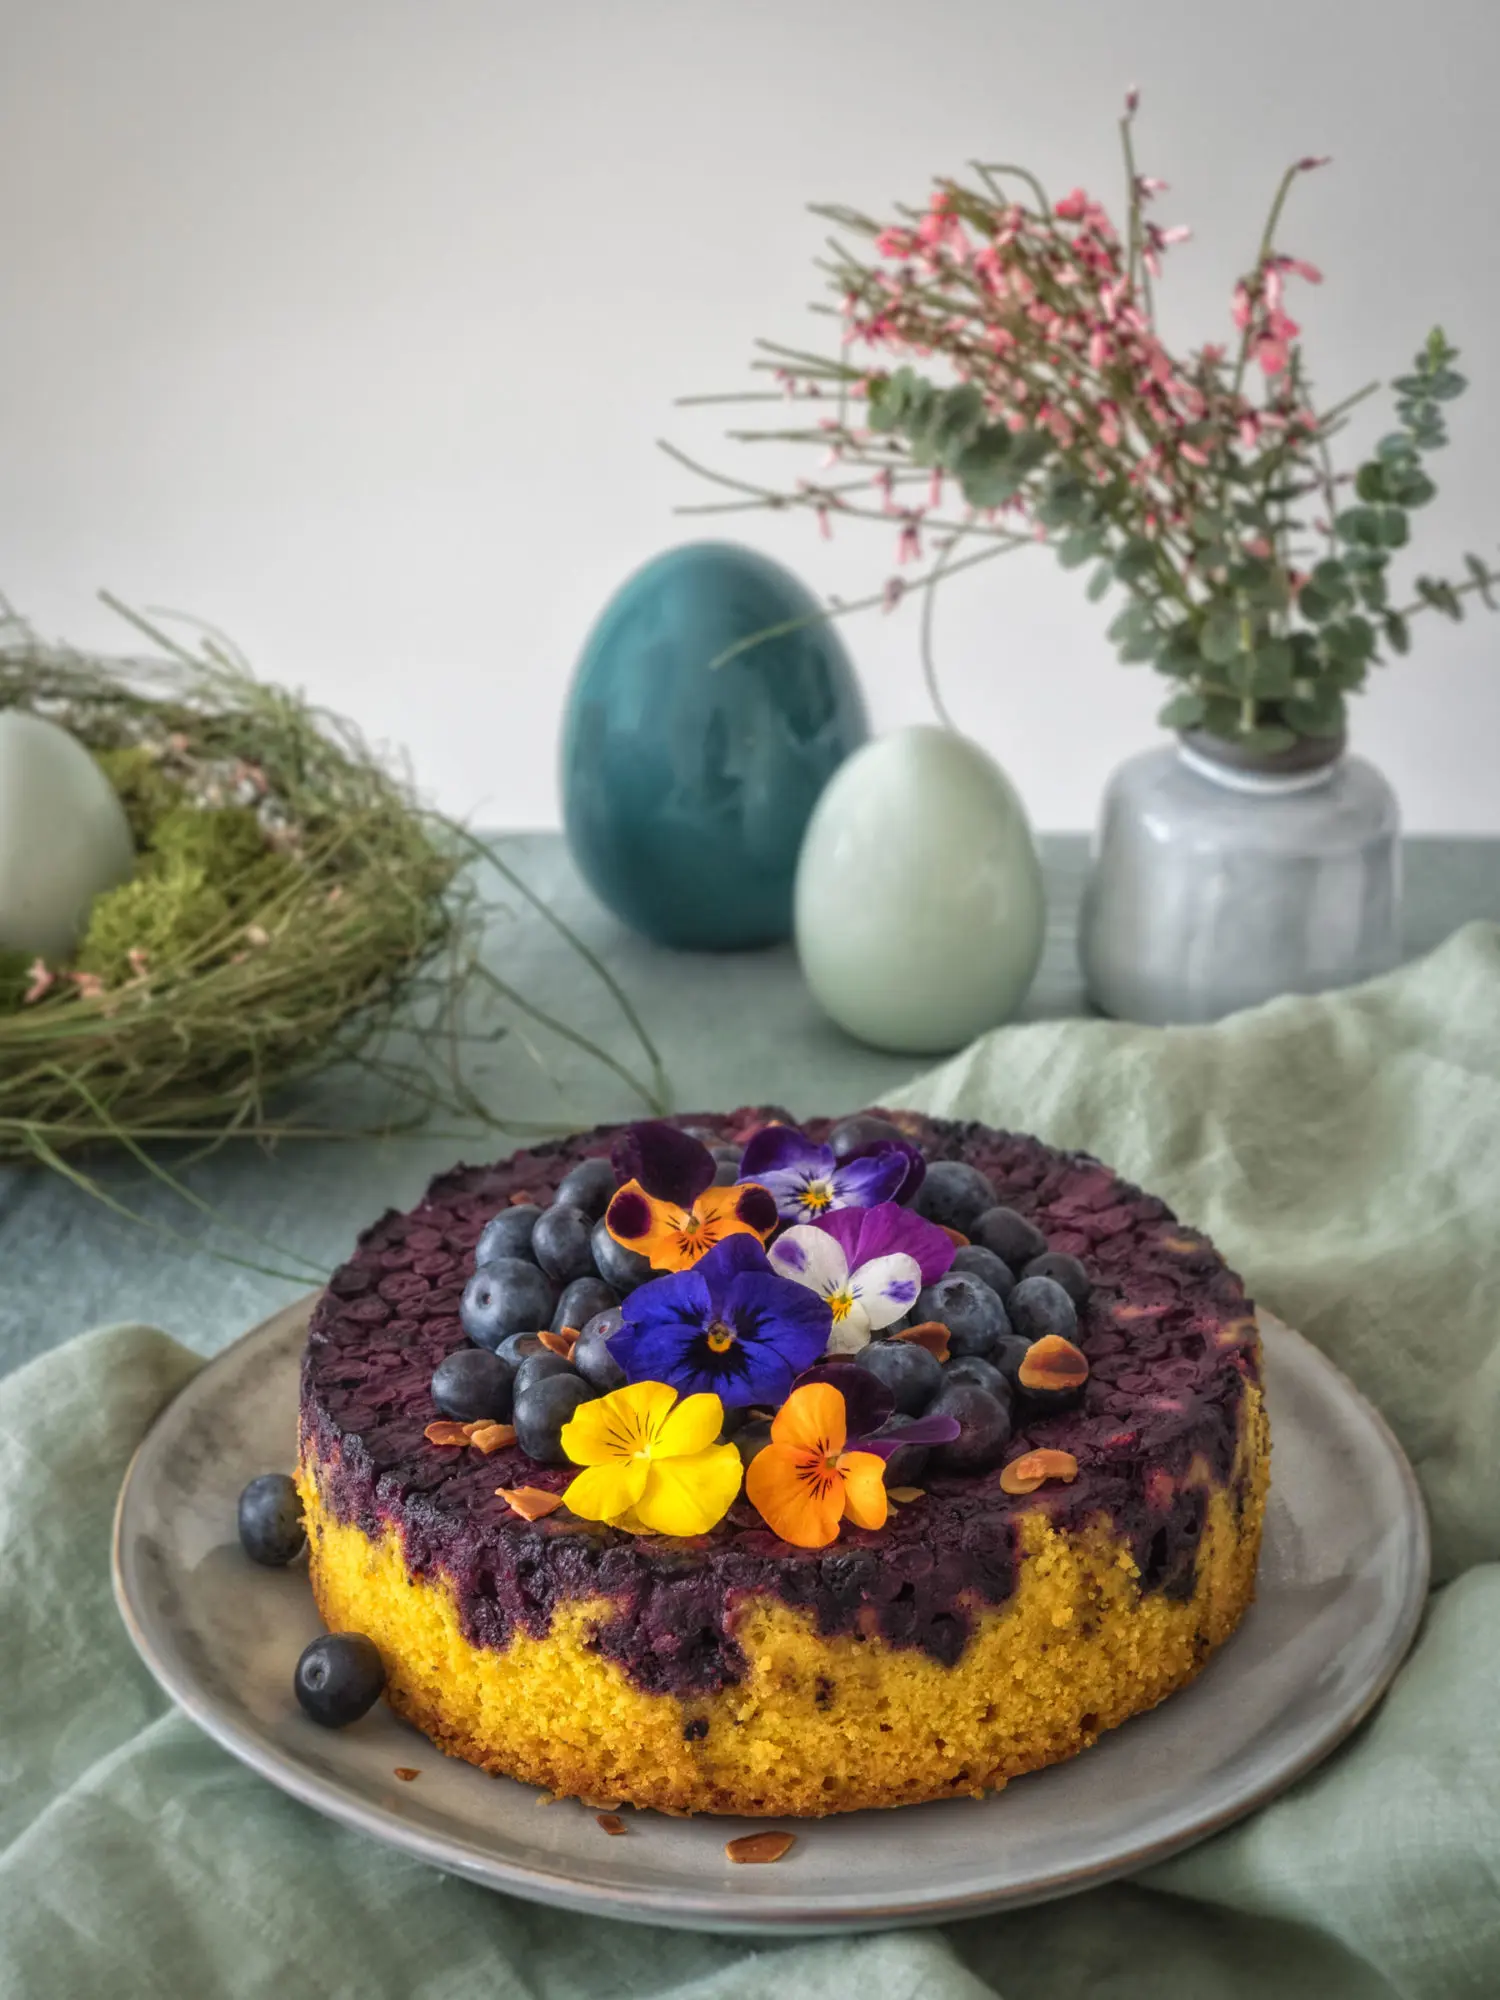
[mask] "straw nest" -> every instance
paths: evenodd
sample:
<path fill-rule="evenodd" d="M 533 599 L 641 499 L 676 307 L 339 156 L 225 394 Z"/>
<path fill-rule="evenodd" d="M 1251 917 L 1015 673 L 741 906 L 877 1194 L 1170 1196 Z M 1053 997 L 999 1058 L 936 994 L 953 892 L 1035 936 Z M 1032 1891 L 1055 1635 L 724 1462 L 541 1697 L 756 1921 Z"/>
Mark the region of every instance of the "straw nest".
<path fill-rule="evenodd" d="M 116 604 L 157 650 L 146 662 L 94 657 L 45 642 L 11 612 L 0 615 L 0 708 L 16 706 L 60 722 L 90 747 L 122 797 L 139 849 L 135 878 L 97 900 L 73 960 L 50 966 L 0 952 L 0 1160 L 32 1159 L 56 1166 L 103 1145 L 137 1153 L 159 1141 L 328 1135 L 339 1123 L 297 1117 L 298 1087 L 336 1063 L 354 1063 L 381 1080 L 416 1120 L 439 1104 L 463 1117 L 486 1116 L 465 1089 L 454 1051 L 468 1035 L 462 1016 L 473 985 L 519 1000 L 479 959 L 486 907 L 472 884 L 473 838 L 420 807 L 407 781 L 371 751 L 348 724 L 255 677 L 228 643 L 211 634 L 188 644 Z"/>

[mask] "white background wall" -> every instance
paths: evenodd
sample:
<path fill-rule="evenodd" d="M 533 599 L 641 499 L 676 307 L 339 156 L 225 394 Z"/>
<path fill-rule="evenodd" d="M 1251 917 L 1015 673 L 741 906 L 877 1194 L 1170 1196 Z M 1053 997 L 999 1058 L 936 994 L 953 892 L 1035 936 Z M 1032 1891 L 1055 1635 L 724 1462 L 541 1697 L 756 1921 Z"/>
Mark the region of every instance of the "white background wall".
<path fill-rule="evenodd" d="M 1337 157 L 1298 191 L 1282 240 L 1329 274 L 1300 304 L 1327 393 L 1401 371 L 1432 320 L 1457 339 L 1471 380 L 1423 527 L 1425 563 L 1500 543 L 1500 117 L 1500 6 L 1493 0 L 982 0 L 31 0 L 0 0 L 0 585 L 46 629 L 91 644 L 113 637 L 93 587 L 204 614 L 235 634 L 267 674 L 298 682 L 410 753 L 426 790 L 446 807 L 514 827 L 555 821 L 555 736 L 570 666 L 597 607 L 636 562 L 695 531 L 671 507 L 707 496 L 652 448 L 664 431 L 739 470 L 744 456 L 674 395 L 742 385 L 753 335 L 805 338 L 820 227 L 802 205 L 819 197 L 877 206 L 976 156 L 1026 160 L 1052 185 L 1118 193 L 1115 116 L 1127 82 L 1143 86 L 1142 163 L 1173 183 L 1160 214 L 1198 232 L 1169 268 L 1166 329 L 1182 341 L 1225 336 L 1228 294 L 1284 161 L 1309 151 Z M 951 707 L 1012 770 L 1040 826 L 1085 825 L 1108 767 L 1150 735 L 1159 684 L 1116 664 L 1078 584 L 1040 551 L 955 583 L 938 629 Z M 1358 740 L 1395 778 L 1416 828 L 1500 831 L 1500 618 L 1427 619 L 1412 657 L 1382 677 L 1358 713 Z M 845 596 L 879 584 L 892 553 L 880 529 L 820 542 L 809 521 L 750 517 L 735 530 Z M 879 724 L 924 718 L 914 614 L 846 626 Z"/>

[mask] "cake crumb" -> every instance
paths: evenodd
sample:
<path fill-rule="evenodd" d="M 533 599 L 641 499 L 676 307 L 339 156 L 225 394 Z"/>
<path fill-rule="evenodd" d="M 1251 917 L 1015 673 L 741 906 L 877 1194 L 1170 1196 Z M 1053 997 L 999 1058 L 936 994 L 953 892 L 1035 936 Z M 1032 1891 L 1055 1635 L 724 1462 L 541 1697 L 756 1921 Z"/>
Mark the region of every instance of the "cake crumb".
<path fill-rule="evenodd" d="M 725 1855 L 732 1863 L 743 1864 L 777 1862 L 795 1845 L 795 1835 L 779 1831 L 767 1831 L 733 1839 L 726 1844 Z"/>
<path fill-rule="evenodd" d="M 623 1821 L 618 1813 L 609 1812 L 596 1814 L 596 1822 L 605 1833 L 612 1836 L 622 1835 L 627 1831 Z"/>

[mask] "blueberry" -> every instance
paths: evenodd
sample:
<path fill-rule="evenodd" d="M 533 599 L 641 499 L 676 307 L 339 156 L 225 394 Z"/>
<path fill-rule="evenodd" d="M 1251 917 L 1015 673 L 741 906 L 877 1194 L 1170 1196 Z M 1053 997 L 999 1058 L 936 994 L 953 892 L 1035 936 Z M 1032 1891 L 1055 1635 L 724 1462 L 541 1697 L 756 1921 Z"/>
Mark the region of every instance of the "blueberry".
<path fill-rule="evenodd" d="M 732 1440 L 751 1422 L 750 1412 L 748 1406 L 734 1406 L 724 1408 L 722 1416 L 719 1437 L 720 1442 Z"/>
<path fill-rule="evenodd" d="M 891 1121 L 870 1113 L 859 1113 L 840 1121 L 829 1131 L 826 1142 L 832 1149 L 837 1160 L 846 1159 L 866 1147 L 892 1141 L 905 1141 L 906 1135 Z"/>
<path fill-rule="evenodd" d="M 500 1359 L 507 1362 L 515 1369 L 528 1357 L 545 1351 L 537 1333 L 528 1331 L 507 1335 L 494 1350 Z"/>
<path fill-rule="evenodd" d="M 945 1387 L 953 1383 L 966 1382 L 984 1389 L 1007 1407 L 1011 1406 L 1014 1385 L 990 1359 L 976 1355 L 965 1355 L 952 1360 L 942 1371 Z"/>
<path fill-rule="evenodd" d="M 441 1416 L 459 1422 L 508 1421 L 511 1413 L 514 1368 L 505 1360 L 481 1347 L 466 1347 L 445 1356 L 432 1375 L 430 1395 Z"/>
<path fill-rule="evenodd" d="M 970 1225 L 983 1212 L 996 1204 L 996 1190 L 983 1173 L 963 1162 L 942 1160 L 929 1163 L 925 1177 L 911 1204 L 914 1211 L 941 1226 L 972 1235 Z"/>
<path fill-rule="evenodd" d="M 594 1222 L 583 1210 L 568 1204 L 558 1203 L 544 1211 L 535 1226 L 532 1241 L 532 1255 L 546 1274 L 563 1285 L 586 1275 L 596 1275 L 591 1244 Z"/>
<path fill-rule="evenodd" d="M 518 1204 L 502 1211 L 491 1219 L 480 1236 L 474 1256 L 475 1270 L 483 1270 L 502 1260 L 514 1258 L 530 1259 L 533 1230 L 542 1210 L 535 1204 Z"/>
<path fill-rule="evenodd" d="M 983 1357 L 989 1365 L 999 1372 L 1014 1392 L 1018 1386 L 1019 1368 L 1031 1344 L 1026 1338 L 1012 1331 L 1001 1336 L 992 1349 Z"/>
<path fill-rule="evenodd" d="M 1046 1239 L 1042 1232 L 1011 1208 L 1000 1206 L 992 1206 L 973 1219 L 973 1226 L 966 1231 L 972 1241 L 992 1251 L 1014 1270 L 1018 1270 L 1047 1250 Z"/>
<path fill-rule="evenodd" d="M 574 1369 L 599 1392 L 606 1393 L 625 1384 L 625 1372 L 610 1351 L 609 1339 L 622 1323 L 623 1316 L 618 1306 L 613 1306 L 593 1316 L 583 1328 L 573 1350 L 571 1358 Z"/>
<path fill-rule="evenodd" d="M 761 1450 L 771 1442 L 771 1419 L 756 1419 L 745 1423 L 734 1436 L 733 1440 L 746 1470 Z"/>
<path fill-rule="evenodd" d="M 1076 1306 L 1084 1305 L 1092 1289 L 1091 1280 L 1085 1267 L 1079 1259 L 1066 1253 L 1045 1252 L 1027 1264 L 1022 1274 L 1024 1278 L 1043 1277 L 1052 1279 L 1066 1291 Z"/>
<path fill-rule="evenodd" d="M 1054 1279 L 1044 1276 L 1024 1278 L 1016 1287 L 1009 1300 L 1009 1310 L 1015 1331 L 1031 1343 L 1053 1334 L 1073 1342 L 1078 1331 L 1077 1310 L 1067 1291 Z"/>
<path fill-rule="evenodd" d="M 600 1277 L 622 1297 L 654 1276 L 651 1265 L 644 1256 L 617 1242 L 610 1234 L 602 1219 L 594 1227 L 591 1243 L 593 1261 Z"/>
<path fill-rule="evenodd" d="M 244 1551 L 253 1560 L 267 1567 L 282 1567 L 292 1562 L 307 1544 L 300 1498 L 293 1480 L 286 1474 L 270 1473 L 253 1478 L 242 1491 L 238 1504 L 238 1533 Z"/>
<path fill-rule="evenodd" d="M 569 1461 L 561 1443 L 561 1431 L 582 1403 L 596 1399 L 596 1389 L 570 1370 L 565 1373 L 551 1374 L 517 1392 L 513 1413 L 520 1448 L 535 1462 L 565 1466 Z"/>
<path fill-rule="evenodd" d="M 926 1469 L 930 1454 L 929 1446 L 905 1444 L 898 1447 L 886 1460 L 885 1482 L 887 1489 L 917 1483 Z M 910 1417 L 898 1414 L 884 1424 L 877 1435 L 884 1439 L 899 1435 L 913 1421 Z"/>
<path fill-rule="evenodd" d="M 306 1646 L 297 1663 L 294 1680 L 296 1696 L 304 1711 L 317 1723 L 332 1728 L 347 1726 L 367 1713 L 379 1697 L 385 1685 L 385 1673 L 378 1649 L 366 1635 L 356 1633 L 324 1634 Z"/>
<path fill-rule="evenodd" d="M 919 1321 L 937 1321 L 949 1330 L 949 1352 L 954 1355 L 983 1354 L 993 1347 L 999 1337 L 1010 1330 L 1006 1306 L 995 1292 L 970 1273 L 949 1273 L 921 1291 L 913 1308 Z"/>
<path fill-rule="evenodd" d="M 556 1204 L 577 1207 L 593 1222 L 601 1217 L 618 1184 L 618 1178 L 608 1158 L 596 1157 L 584 1160 L 573 1167 L 558 1185 L 554 1198 Z"/>
<path fill-rule="evenodd" d="M 565 1357 L 547 1350 L 543 1350 L 522 1361 L 515 1374 L 514 1383 L 514 1396 L 517 1401 L 535 1384 L 551 1377 L 575 1374 L 571 1361 Z"/>
<path fill-rule="evenodd" d="M 598 1277 L 590 1275 L 574 1279 L 563 1290 L 552 1318 L 551 1330 L 557 1333 L 567 1326 L 579 1331 L 599 1313 L 618 1305 L 618 1295 Z"/>
<path fill-rule="evenodd" d="M 716 1164 L 714 1185 L 719 1186 L 733 1185 L 738 1181 L 742 1149 L 717 1145 L 711 1148 Z"/>
<path fill-rule="evenodd" d="M 495 1350 L 507 1335 L 519 1331 L 532 1331 L 550 1324 L 557 1294 L 552 1284 L 536 1265 L 514 1257 L 499 1260 L 476 1273 L 466 1286 L 460 1309 L 460 1321 L 466 1335 L 479 1346 Z"/>
<path fill-rule="evenodd" d="M 894 1397 L 897 1411 L 914 1416 L 921 1413 L 940 1390 L 943 1382 L 943 1370 L 933 1354 L 913 1342 L 898 1340 L 876 1340 L 855 1354 L 855 1363 L 866 1370 L 889 1389 Z"/>
<path fill-rule="evenodd" d="M 961 1381 L 944 1388 L 928 1413 L 952 1416 L 960 1426 L 958 1438 L 933 1449 L 930 1463 L 934 1472 L 968 1474 L 990 1470 L 1001 1462 L 1012 1433 L 1010 1408 L 977 1384 Z"/>
<path fill-rule="evenodd" d="M 975 1276 L 997 1294 L 1004 1302 L 1017 1282 L 1011 1268 L 991 1250 L 981 1245 L 972 1243 L 956 1249 L 950 1270 Z"/>

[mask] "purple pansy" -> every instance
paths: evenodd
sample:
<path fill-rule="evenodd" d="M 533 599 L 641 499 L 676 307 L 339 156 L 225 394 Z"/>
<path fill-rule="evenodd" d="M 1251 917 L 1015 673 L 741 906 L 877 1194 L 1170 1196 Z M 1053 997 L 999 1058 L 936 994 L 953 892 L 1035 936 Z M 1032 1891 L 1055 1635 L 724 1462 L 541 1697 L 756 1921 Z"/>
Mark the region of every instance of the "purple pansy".
<path fill-rule="evenodd" d="M 830 1352 L 852 1353 L 867 1345 L 873 1333 L 893 1324 L 912 1306 L 920 1290 L 947 1272 L 955 1253 L 951 1239 L 936 1225 L 891 1201 L 868 1208 L 844 1208 L 832 1211 L 815 1224 L 798 1224 L 785 1231 L 770 1247 L 770 1263 L 783 1276 L 814 1291 L 827 1302 L 833 1315 Z"/>
<path fill-rule="evenodd" d="M 623 1324 L 610 1339 L 610 1352 L 631 1381 L 660 1381 L 676 1387 L 683 1396 L 704 1392 L 716 1393 L 726 1406 L 780 1406 L 797 1375 L 824 1353 L 831 1326 L 831 1310 L 818 1295 L 774 1272 L 759 1241 L 739 1233 L 725 1239 L 690 1268 L 646 1283 L 628 1295 L 622 1307 Z"/>
<path fill-rule="evenodd" d="M 687 1210 L 715 1180 L 716 1162 L 708 1147 L 690 1134 L 665 1121 L 640 1121 L 630 1126 L 617 1137 L 611 1149 L 611 1162 L 622 1185 L 634 1180 L 654 1199 L 668 1202 Z"/>
<path fill-rule="evenodd" d="M 794 1223 L 811 1223 L 830 1212 L 848 1207 L 871 1207 L 891 1200 L 909 1177 L 910 1162 L 906 1148 L 895 1141 L 838 1162 L 831 1146 L 817 1144 L 793 1126 L 766 1126 L 751 1138 L 742 1156 L 739 1179 L 759 1183 L 773 1195 L 780 1217 Z"/>
<path fill-rule="evenodd" d="M 891 1390 L 867 1369 L 842 1361 L 805 1370 L 792 1387 L 799 1388 L 811 1382 L 828 1382 L 844 1396 L 847 1434 L 846 1450 L 869 1451 L 887 1460 L 903 1445 L 935 1446 L 953 1441 L 959 1434 L 960 1424 L 949 1415 L 930 1415 L 902 1422 L 900 1428 L 887 1433 L 885 1427 L 894 1416 L 895 1404 Z"/>

